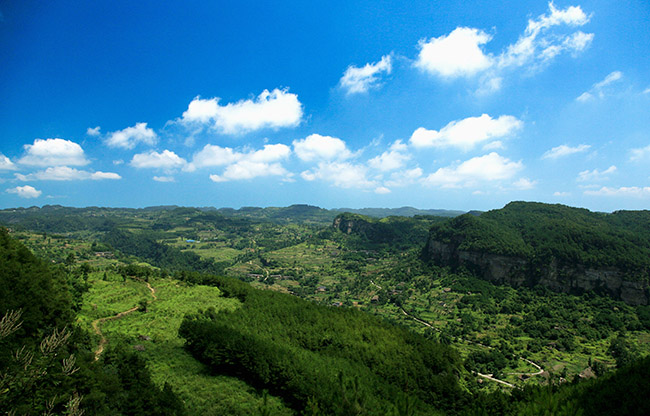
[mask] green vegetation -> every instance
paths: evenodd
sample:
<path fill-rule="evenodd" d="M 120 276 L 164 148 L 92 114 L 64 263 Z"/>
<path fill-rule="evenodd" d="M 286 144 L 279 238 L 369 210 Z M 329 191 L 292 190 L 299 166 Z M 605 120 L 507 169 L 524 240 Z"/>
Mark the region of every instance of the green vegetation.
<path fill-rule="evenodd" d="M 561 265 L 620 269 L 638 282 L 646 279 L 649 217 L 646 212 L 593 213 L 569 207 L 514 202 L 501 210 L 452 218 L 424 215 L 376 218 L 309 207 L 223 209 L 160 207 L 143 209 L 69 208 L 54 206 L 0 211 L 0 221 L 12 230 L 0 234 L 0 327 L 0 370 L 6 383 L 0 386 L 0 410 L 31 414 L 44 413 L 51 402 L 52 413 L 121 414 L 497 414 L 636 414 L 645 414 L 642 402 L 629 407 L 615 399 L 626 390 L 645 398 L 648 384 L 637 380 L 647 368 L 650 349 L 650 305 L 632 306 L 588 290 L 579 295 L 552 292 L 544 286 L 516 287 L 494 285 L 462 267 L 450 268 L 422 259 L 428 235 L 457 249 L 525 258 L 525 273 L 536 274 L 551 260 Z M 34 357 L 29 371 L 12 357 L 22 347 Z M 44 338 L 55 346 L 46 353 L 38 348 Z M 38 369 L 47 369 L 45 376 L 32 377 Z"/>
<path fill-rule="evenodd" d="M 618 267 L 638 279 L 648 279 L 648 269 L 650 265 L 650 211 L 620 211 L 609 214 L 591 212 L 587 210 L 559 205 L 523 202 L 512 202 L 502 209 L 485 212 L 478 216 L 467 214 L 434 226 L 431 231 L 431 240 L 453 243 L 461 250 L 488 252 L 496 254 L 520 256 L 537 264 L 543 264 L 555 259 L 562 264 L 580 264 L 592 267 Z"/>
<path fill-rule="evenodd" d="M 219 312 L 210 307 L 202 313 L 187 316 L 181 326 L 180 335 L 187 340 L 187 347 L 194 355 L 217 372 L 234 375 L 256 386 L 263 387 L 280 396 L 296 410 L 303 410 L 314 405 L 326 414 L 387 414 L 396 409 L 391 399 L 403 395 L 410 397 L 423 412 L 432 413 L 435 408 L 450 410 L 460 408 L 466 399 L 458 383 L 460 359 L 450 347 L 432 342 L 416 334 L 352 309 L 329 308 L 276 292 L 255 290 L 234 280 L 222 279 L 220 287 L 243 302 L 242 307 L 230 312 Z"/>

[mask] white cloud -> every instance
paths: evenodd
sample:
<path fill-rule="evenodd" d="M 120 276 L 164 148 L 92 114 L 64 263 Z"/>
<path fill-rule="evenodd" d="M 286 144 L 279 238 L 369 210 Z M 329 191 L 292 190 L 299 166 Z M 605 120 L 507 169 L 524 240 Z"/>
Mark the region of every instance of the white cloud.
<path fill-rule="evenodd" d="M 617 188 L 603 187 L 598 190 L 588 190 L 584 191 L 585 195 L 599 196 L 616 197 L 628 197 L 645 198 L 650 197 L 650 187 L 621 187 Z"/>
<path fill-rule="evenodd" d="M 426 72 L 447 78 L 473 75 L 488 68 L 492 65 L 492 58 L 484 53 L 480 46 L 490 41 L 491 36 L 480 30 L 466 27 L 457 27 L 449 35 L 427 40 L 420 40 L 419 44 L 420 52 L 414 65 Z"/>
<path fill-rule="evenodd" d="M 253 152 L 244 156 L 248 160 L 255 162 L 272 162 L 281 160 L 287 158 L 291 154 L 291 150 L 289 146 L 282 144 L 266 144 L 263 149 Z"/>
<path fill-rule="evenodd" d="M 578 174 L 577 181 L 581 182 L 590 181 L 594 181 L 607 180 L 609 174 L 616 172 L 617 168 L 613 165 L 607 169 L 601 172 L 597 169 L 590 171 L 588 170 L 582 171 Z"/>
<path fill-rule="evenodd" d="M 0 170 L 15 170 L 16 168 L 15 164 L 7 157 L 1 153 L 0 154 Z"/>
<path fill-rule="evenodd" d="M 112 172 L 107 172 L 98 171 L 91 173 L 90 179 L 93 180 L 104 180 L 102 179 L 117 180 L 122 178 L 119 174 Z"/>
<path fill-rule="evenodd" d="M 513 176 L 523 168 L 522 162 L 514 162 L 493 152 L 490 154 L 470 159 L 456 166 L 444 167 L 431 174 L 424 179 L 424 183 L 426 184 L 448 188 L 453 188 L 473 186 L 481 182 L 498 181 L 508 179 Z"/>
<path fill-rule="evenodd" d="M 39 197 L 42 193 L 42 191 L 38 190 L 31 186 L 27 185 L 25 186 L 19 186 L 12 188 L 6 189 L 6 193 L 16 194 L 20 197 L 29 199 L 30 198 L 35 198 Z"/>
<path fill-rule="evenodd" d="M 393 172 L 390 177 L 390 179 L 385 182 L 385 185 L 391 187 L 400 187 L 409 185 L 414 183 L 422 177 L 423 173 L 422 169 L 418 167 L 412 169 L 403 171 Z"/>
<path fill-rule="evenodd" d="M 537 181 L 531 181 L 530 179 L 526 178 L 520 178 L 520 179 L 513 183 L 513 185 L 516 189 L 521 190 L 529 190 L 534 188 L 537 183 Z"/>
<path fill-rule="evenodd" d="M 86 133 L 86 135 L 94 137 L 99 136 L 100 136 L 100 126 L 97 126 L 93 128 L 87 128 Z"/>
<path fill-rule="evenodd" d="M 589 22 L 589 18 L 579 6 L 571 6 L 564 9 L 557 9 L 551 1 L 549 5 L 549 13 L 540 15 L 535 19 L 530 19 L 524 32 L 514 44 L 509 45 L 496 57 L 482 49 L 493 37 L 480 29 L 465 27 L 458 27 L 448 34 L 428 40 L 420 40 L 419 45 L 420 51 L 415 65 L 424 71 L 445 78 L 467 77 L 482 74 L 481 85 L 476 93 L 485 94 L 500 90 L 504 76 L 501 72 L 507 69 L 528 66 L 533 70 L 543 66 L 562 53 L 576 54 L 586 49 L 592 42 L 594 35 L 580 31 L 560 33 L 557 27 L 579 27 Z"/>
<path fill-rule="evenodd" d="M 607 75 L 603 80 L 592 85 L 592 87 L 587 91 L 581 94 L 581 95 L 575 99 L 580 102 L 584 102 L 592 100 L 596 98 L 596 97 L 601 99 L 605 97 L 606 93 L 606 87 L 622 79 L 623 75 L 621 71 L 614 71 Z"/>
<path fill-rule="evenodd" d="M 650 156 L 650 145 L 647 146 L 643 148 L 632 149 L 630 152 L 631 153 L 630 160 L 633 161 L 637 161 L 645 159 L 649 156 Z"/>
<path fill-rule="evenodd" d="M 72 166 L 81 166 L 90 163 L 86 158 L 83 150 L 80 145 L 71 141 L 58 138 L 52 139 L 36 139 L 32 145 L 23 145 L 26 153 L 17 163 L 35 166 L 61 166 L 65 165 Z"/>
<path fill-rule="evenodd" d="M 553 148 L 543 154 L 541 158 L 544 159 L 555 159 L 566 156 L 586 151 L 592 146 L 583 144 L 573 147 L 564 144 Z"/>
<path fill-rule="evenodd" d="M 372 188 L 376 187 L 376 182 L 367 178 L 367 169 L 364 165 L 353 164 L 345 162 L 320 162 L 317 167 L 310 171 L 305 171 L 301 173 L 301 177 L 306 180 L 311 181 L 318 179 L 330 182 L 336 187 L 345 188 Z"/>
<path fill-rule="evenodd" d="M 301 140 L 296 140 L 292 143 L 296 154 L 302 161 L 327 160 L 341 160 L 350 158 L 352 154 L 347 148 L 345 142 L 341 139 L 329 136 L 324 136 L 317 134 L 312 134 Z"/>
<path fill-rule="evenodd" d="M 132 167 L 141 168 L 146 168 L 171 169 L 180 168 L 186 165 L 186 161 L 182 158 L 172 151 L 164 150 L 161 154 L 155 151 L 151 151 L 147 153 L 142 153 L 134 155 L 130 163 Z"/>
<path fill-rule="evenodd" d="M 345 89 L 348 95 L 358 93 L 365 93 L 371 88 L 379 86 L 378 85 L 380 73 L 390 74 L 392 69 L 392 60 L 390 55 L 384 55 L 380 61 L 372 64 L 368 63 L 363 67 L 359 68 L 354 66 L 349 66 L 340 80 L 340 84 L 341 88 Z"/>
<path fill-rule="evenodd" d="M 50 167 L 43 171 L 38 171 L 27 175 L 19 174 L 15 174 L 16 178 L 22 181 L 45 180 L 63 181 L 82 180 L 102 180 L 106 179 L 113 180 L 121 179 L 121 176 L 116 173 L 99 171 L 93 172 L 72 168 L 65 166 L 58 166 L 54 167 Z"/>
<path fill-rule="evenodd" d="M 378 194 L 386 194 L 391 193 L 391 191 L 390 189 L 383 186 L 382 186 L 375 188 L 374 192 Z"/>
<path fill-rule="evenodd" d="M 139 142 L 147 145 L 155 145 L 158 140 L 158 136 L 152 129 L 147 127 L 147 123 L 143 123 L 141 122 L 132 127 L 128 127 L 122 130 L 109 133 L 105 143 L 110 147 L 128 149 L 133 149 Z"/>
<path fill-rule="evenodd" d="M 271 163 L 257 162 L 250 160 L 243 160 L 227 167 L 222 175 L 210 174 L 210 179 L 215 182 L 222 182 L 236 180 L 244 180 L 264 176 L 288 176 L 292 175 L 279 163 Z"/>
<path fill-rule="evenodd" d="M 188 108 L 183 114 L 180 122 L 186 124 L 199 123 L 203 124 L 211 123 L 213 127 L 223 133 L 230 134 L 240 134 L 264 128 L 294 127 L 300 123 L 303 113 L 303 109 L 297 95 L 290 93 L 286 90 L 275 89 L 271 91 L 265 90 L 255 99 L 242 100 L 235 103 L 229 103 L 224 106 L 219 105 L 219 98 L 203 99 L 197 97 L 189 104 Z"/>
<path fill-rule="evenodd" d="M 428 130 L 422 127 L 415 130 L 410 139 L 410 143 L 416 147 L 456 147 L 466 151 L 471 149 L 478 143 L 488 140 L 505 137 L 510 135 L 522 128 L 523 122 L 513 116 L 503 115 L 495 119 L 486 114 L 484 114 L 479 117 L 471 117 L 461 120 L 453 121 L 449 123 L 439 131 L 433 130 Z"/>
<path fill-rule="evenodd" d="M 498 140 L 491 142 L 485 144 L 482 148 L 484 150 L 497 150 L 504 149 L 505 147 L 502 141 Z"/>
<path fill-rule="evenodd" d="M 541 65 L 546 63 L 564 51 L 574 54 L 583 50 L 588 47 L 593 39 L 593 34 L 587 34 L 580 31 L 569 34 L 548 33 L 554 26 L 568 26 L 572 27 L 585 25 L 589 21 L 589 17 L 582 10 L 579 6 L 571 6 L 564 9 L 557 9 L 551 1 L 549 5 L 550 14 L 544 14 L 535 19 L 530 19 L 524 33 L 517 42 L 507 47 L 497 60 L 499 68 L 518 67 L 530 64 Z"/>
<path fill-rule="evenodd" d="M 193 170 L 197 168 L 228 165 L 235 162 L 241 158 L 241 154 L 236 152 L 231 148 L 227 147 L 221 147 L 217 145 L 213 145 L 207 144 L 204 148 L 193 156 L 192 163 L 188 166 L 188 170 Z"/>
<path fill-rule="evenodd" d="M 186 166 L 186 171 L 193 171 L 198 168 L 231 165 L 241 161 L 248 161 L 258 163 L 263 163 L 276 162 L 288 158 L 291 153 L 291 148 L 283 144 L 267 144 L 261 150 L 244 152 L 236 151 L 231 148 L 208 144 L 200 151 L 195 154 L 191 163 Z"/>
<path fill-rule="evenodd" d="M 175 182 L 175 178 L 171 176 L 154 176 L 153 179 L 154 181 L 166 183 L 171 182 Z"/>
<path fill-rule="evenodd" d="M 562 197 L 570 196 L 571 194 L 568 192 L 563 192 L 557 191 L 553 193 L 553 196 Z"/>
<path fill-rule="evenodd" d="M 407 146 L 400 141 L 402 140 L 398 140 L 392 144 L 389 150 L 384 152 L 380 155 L 368 161 L 369 166 L 380 171 L 391 171 L 403 167 L 406 161 L 410 160 L 410 155 L 403 153 L 407 150 Z"/>

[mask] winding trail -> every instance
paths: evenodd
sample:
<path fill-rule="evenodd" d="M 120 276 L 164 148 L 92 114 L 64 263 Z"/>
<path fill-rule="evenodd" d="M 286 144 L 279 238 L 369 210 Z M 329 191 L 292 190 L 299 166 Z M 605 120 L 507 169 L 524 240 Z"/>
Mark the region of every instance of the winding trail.
<path fill-rule="evenodd" d="M 94 353 L 94 360 L 97 361 L 100 357 L 104 350 L 108 342 L 107 338 L 105 336 L 101 331 L 100 324 L 106 321 L 110 321 L 119 319 L 129 314 L 138 310 L 140 306 L 135 306 L 127 310 L 120 312 L 115 315 L 103 318 L 99 318 L 95 320 L 91 323 L 94 333 L 100 336 L 100 341 L 97 348 Z M 153 299 L 147 302 L 148 303 L 157 300 L 156 292 L 155 288 L 151 286 L 149 282 L 146 282 L 136 277 L 131 277 L 135 280 L 145 283 L 149 290 Z"/>
<path fill-rule="evenodd" d="M 531 372 L 525 373 L 514 372 L 505 374 L 509 375 L 517 375 L 536 376 L 541 375 L 545 372 L 542 367 L 536 363 L 530 360 L 523 357 L 518 358 L 522 360 L 535 367 L 539 371 L 532 373 Z M 484 374 L 476 372 L 478 376 L 485 378 L 489 380 L 494 381 L 512 388 L 516 388 L 515 385 L 506 381 L 494 378 L 491 374 Z M 420 323 L 428 327 L 437 331 L 441 331 L 429 323 L 414 316 L 408 313 L 401 307 L 400 308 L 403 314 Z M 472 343 L 476 344 L 489 349 L 492 349 L 492 347 L 475 342 L 464 339 L 465 342 Z"/>

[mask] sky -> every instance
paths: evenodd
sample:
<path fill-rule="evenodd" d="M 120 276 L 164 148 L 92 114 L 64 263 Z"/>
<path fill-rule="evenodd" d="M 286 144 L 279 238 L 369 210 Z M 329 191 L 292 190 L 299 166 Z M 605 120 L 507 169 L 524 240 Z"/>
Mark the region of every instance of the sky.
<path fill-rule="evenodd" d="M 303 1 L 38 1 L 0 1 L 0 208 L 52 205 L 127 207 L 166 205 L 230 207 L 310 204 L 326 208 L 401 207 L 477 210 L 497 209 L 514 200 L 558 203 L 601 211 L 650 208 L 650 4 L 647 0 L 575 1 Z"/>

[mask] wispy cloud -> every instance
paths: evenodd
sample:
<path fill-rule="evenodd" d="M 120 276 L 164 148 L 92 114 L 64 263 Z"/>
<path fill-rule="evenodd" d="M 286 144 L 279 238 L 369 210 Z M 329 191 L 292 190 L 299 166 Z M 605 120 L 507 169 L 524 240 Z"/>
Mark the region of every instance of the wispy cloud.
<path fill-rule="evenodd" d="M 581 95 L 575 99 L 580 102 L 586 102 L 597 98 L 601 99 L 605 97 L 606 93 L 606 87 L 621 80 L 623 77 L 623 73 L 619 71 L 614 71 L 607 75 L 603 80 L 592 85 L 592 87 L 587 91 L 581 94 Z"/>
<path fill-rule="evenodd" d="M 347 68 L 339 82 L 340 86 L 345 90 L 348 95 L 352 94 L 365 93 L 370 89 L 378 87 L 381 74 L 390 74 L 392 70 L 392 60 L 391 55 L 384 55 L 379 62 L 369 63 L 362 67 L 350 66 Z"/>
<path fill-rule="evenodd" d="M 57 166 L 55 167 L 50 167 L 42 171 L 39 171 L 25 175 L 21 174 L 15 174 L 17 179 L 23 181 L 45 180 L 60 181 L 87 180 L 117 180 L 122 178 L 118 173 L 97 171 L 94 172 L 72 168 L 65 166 Z"/>
<path fill-rule="evenodd" d="M 578 153 L 584 152 L 590 149 L 590 145 L 583 144 L 576 146 L 570 146 L 564 144 L 553 148 L 544 153 L 541 158 L 544 159 L 556 159 Z"/>
<path fill-rule="evenodd" d="M 613 165 L 603 171 L 599 171 L 598 169 L 581 171 L 578 175 L 577 181 L 581 182 L 594 181 L 601 181 L 609 179 L 609 175 L 617 171 L 617 167 Z"/>
<path fill-rule="evenodd" d="M 585 195 L 599 196 L 614 197 L 625 197 L 646 198 L 650 197 L 650 187 L 634 187 L 618 187 L 620 188 L 603 187 L 598 190 L 588 190 L 584 191 Z"/>

